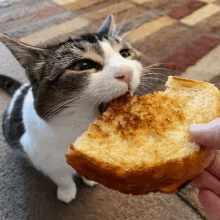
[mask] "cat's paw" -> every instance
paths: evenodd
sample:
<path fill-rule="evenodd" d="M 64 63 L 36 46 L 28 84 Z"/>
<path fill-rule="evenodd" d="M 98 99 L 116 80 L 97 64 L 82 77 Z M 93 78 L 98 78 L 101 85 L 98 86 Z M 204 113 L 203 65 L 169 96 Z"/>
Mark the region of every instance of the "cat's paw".
<path fill-rule="evenodd" d="M 94 181 L 87 180 L 85 177 L 81 176 L 82 179 L 85 184 L 91 187 L 96 186 L 94 185 L 98 185 L 98 183 Z"/>
<path fill-rule="evenodd" d="M 62 201 L 66 203 L 68 203 L 72 201 L 74 198 L 75 200 L 77 190 L 75 185 L 70 185 L 72 186 L 58 186 L 57 193 L 57 198 Z"/>

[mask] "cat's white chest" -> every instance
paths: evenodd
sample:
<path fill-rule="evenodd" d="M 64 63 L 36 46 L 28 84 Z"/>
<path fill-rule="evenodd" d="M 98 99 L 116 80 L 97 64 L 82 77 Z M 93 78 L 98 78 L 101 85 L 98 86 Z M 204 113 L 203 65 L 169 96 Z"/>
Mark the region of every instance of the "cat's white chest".
<path fill-rule="evenodd" d="M 29 91 L 25 99 L 23 109 L 23 119 L 26 132 L 24 134 L 21 139 L 21 143 L 24 149 L 27 153 L 37 168 L 40 169 L 46 173 L 51 172 L 56 172 L 60 169 L 60 172 L 68 174 L 75 171 L 66 163 L 65 153 L 67 153 L 69 144 L 74 142 L 83 132 L 87 130 L 90 123 L 94 120 L 94 115 L 93 117 L 88 114 L 86 114 L 87 110 L 76 111 L 75 114 L 63 114 L 63 116 L 59 117 L 51 123 L 48 124 L 38 116 L 33 106 L 33 98 L 32 93 L 33 92 Z"/>

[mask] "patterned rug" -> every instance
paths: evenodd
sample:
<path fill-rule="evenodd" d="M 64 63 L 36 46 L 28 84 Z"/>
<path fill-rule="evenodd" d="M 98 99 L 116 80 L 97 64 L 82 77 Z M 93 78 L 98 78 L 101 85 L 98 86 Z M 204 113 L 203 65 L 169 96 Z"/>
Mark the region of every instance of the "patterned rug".
<path fill-rule="evenodd" d="M 149 78 L 151 85 L 140 91 L 144 94 L 165 89 L 164 84 L 170 74 L 209 82 L 215 84 L 220 90 L 220 0 L 205 0 L 201 1 L 179 0 L 174 1 L 168 0 L 115 0 L 111 1 L 103 0 L 55 0 L 51 1 L 17 0 L 12 0 L 0 5 L 0 33 L 6 34 L 27 44 L 44 46 L 49 43 L 55 43 L 63 39 L 83 33 L 96 31 L 99 26 L 108 14 L 113 14 L 117 25 L 117 31 L 128 39 L 141 54 L 141 60 L 144 66 L 150 68 Z M 127 219 L 131 220 L 152 219 L 209 219 L 208 215 L 204 213 L 203 209 L 197 197 L 199 191 L 195 186 L 190 184 L 175 195 L 165 195 L 159 193 L 136 197 L 124 195 L 101 186 L 90 189 L 82 184 L 80 180 L 76 178 L 78 189 L 76 200 L 67 205 L 56 200 L 56 186 L 48 179 L 39 173 L 27 163 L 22 153 L 12 151 L 7 147 L 1 133 L 0 153 L 0 219 L 74 219 L 78 220 L 85 219 L 94 220 L 105 219 Z M 23 70 L 4 46 L 0 44 L 0 73 L 5 73 L 26 82 Z M 10 98 L 1 90 L 1 114 Z"/>

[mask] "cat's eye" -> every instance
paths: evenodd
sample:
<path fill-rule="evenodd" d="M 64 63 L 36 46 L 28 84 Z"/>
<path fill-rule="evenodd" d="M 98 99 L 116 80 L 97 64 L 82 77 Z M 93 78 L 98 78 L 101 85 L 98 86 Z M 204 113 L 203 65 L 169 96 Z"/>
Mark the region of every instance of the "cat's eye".
<path fill-rule="evenodd" d="M 84 59 L 86 60 L 81 60 L 75 63 L 68 68 L 69 69 L 71 69 L 77 71 L 82 71 L 91 69 L 95 69 L 97 70 L 101 69 L 101 65 L 98 63 L 88 59 Z"/>
<path fill-rule="evenodd" d="M 124 49 L 120 51 L 121 56 L 125 58 L 130 56 L 131 54 L 128 49 Z"/>

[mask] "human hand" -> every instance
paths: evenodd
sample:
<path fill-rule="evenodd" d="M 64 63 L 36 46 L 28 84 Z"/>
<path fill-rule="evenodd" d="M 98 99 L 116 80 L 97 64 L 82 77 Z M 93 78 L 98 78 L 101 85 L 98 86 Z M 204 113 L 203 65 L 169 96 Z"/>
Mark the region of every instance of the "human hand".
<path fill-rule="evenodd" d="M 213 220 L 220 219 L 220 162 L 220 155 L 217 151 L 213 151 L 211 158 L 209 162 L 209 166 L 203 170 L 203 172 L 199 175 L 192 181 L 199 189 L 199 193 L 198 197 L 205 211 L 211 216 Z M 219 118 L 209 123 L 204 125 L 194 125 L 190 126 L 190 133 L 194 140 L 200 144 L 204 146 L 209 146 L 215 149 L 220 150 L 220 118 Z"/>

